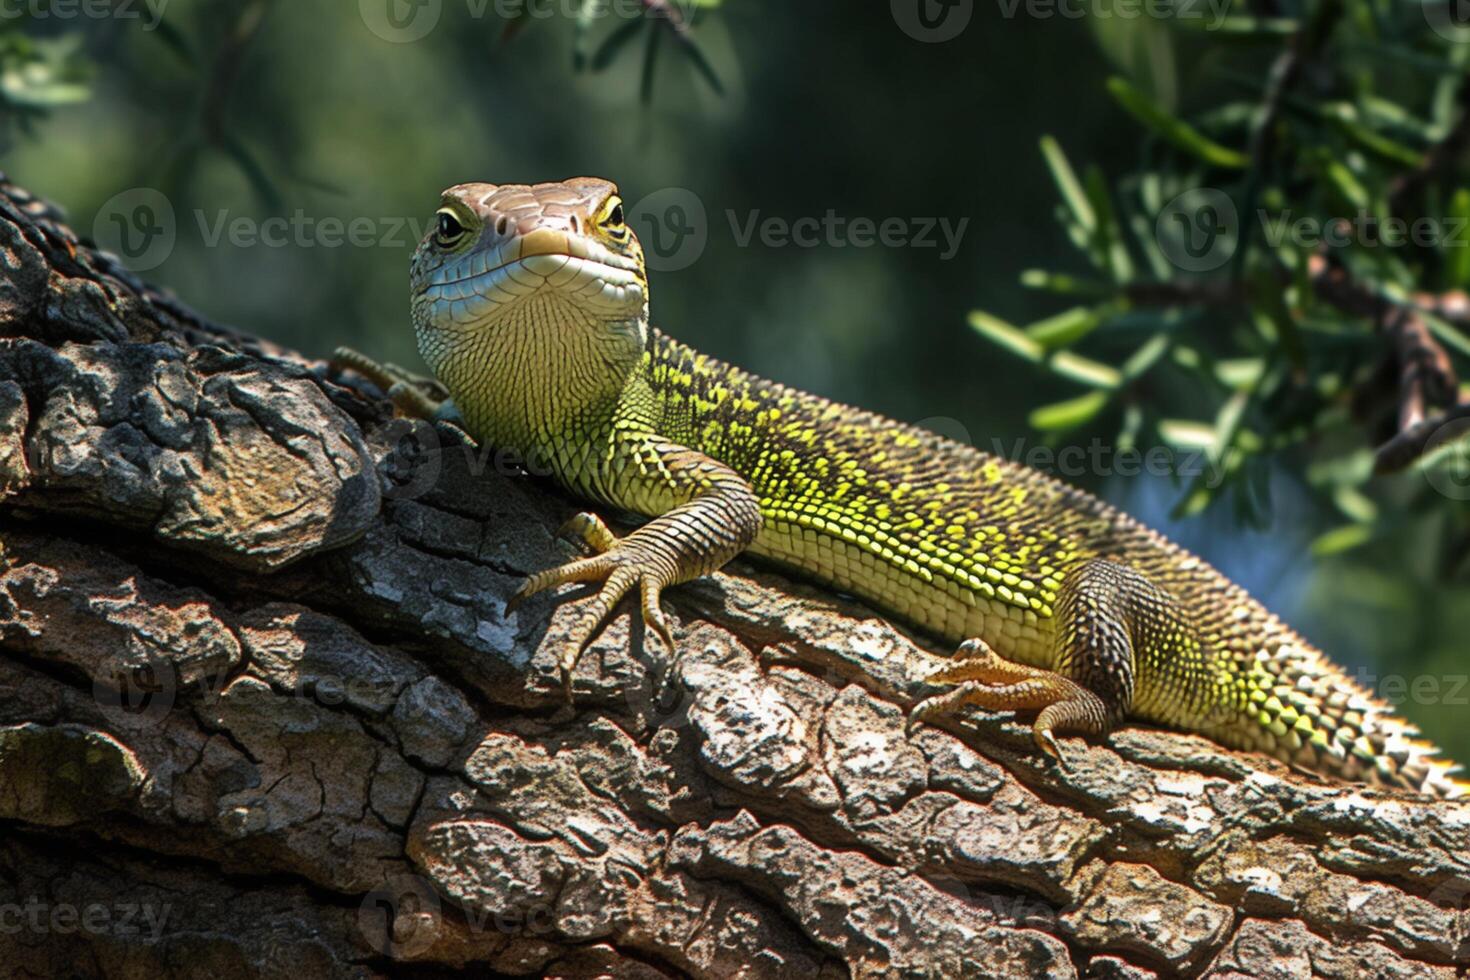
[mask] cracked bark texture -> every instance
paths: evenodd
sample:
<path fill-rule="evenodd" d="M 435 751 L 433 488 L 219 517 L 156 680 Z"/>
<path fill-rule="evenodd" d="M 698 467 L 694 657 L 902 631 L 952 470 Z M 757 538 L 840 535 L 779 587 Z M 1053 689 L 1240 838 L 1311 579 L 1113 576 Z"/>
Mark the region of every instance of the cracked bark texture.
<path fill-rule="evenodd" d="M 1026 726 L 991 714 L 905 737 L 902 720 L 936 661 L 921 642 L 858 605 L 745 563 L 668 593 L 680 655 L 671 659 L 625 605 L 577 670 L 575 709 L 562 705 L 554 656 L 573 611 L 565 596 L 539 597 L 511 616 L 504 605 L 521 577 L 573 553 L 552 531 L 579 506 L 492 452 L 471 452 L 428 424 L 395 420 L 379 393 L 287 351 L 212 325 L 79 242 L 50 207 L 7 183 L 0 186 L 0 782 L 0 962 L 11 977 L 745 976 L 1352 977 L 1461 975 L 1470 959 L 1470 806 L 1324 783 L 1189 736 L 1130 728 L 1093 747 L 1070 740 L 1071 770 L 1060 773 L 1034 751 Z"/>

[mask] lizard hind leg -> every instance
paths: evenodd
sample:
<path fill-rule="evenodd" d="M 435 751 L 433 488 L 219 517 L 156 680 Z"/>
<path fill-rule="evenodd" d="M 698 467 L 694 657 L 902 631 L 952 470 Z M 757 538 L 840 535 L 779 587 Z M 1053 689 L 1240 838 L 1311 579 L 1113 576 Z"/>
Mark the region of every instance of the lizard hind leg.
<path fill-rule="evenodd" d="M 1141 573 L 1127 566 L 1096 558 L 1071 571 L 1059 591 L 1051 670 L 1005 661 L 977 637 L 960 646 L 953 662 L 930 677 L 929 681 L 958 684 L 954 690 L 920 703 L 910 715 L 910 722 L 950 712 L 967 703 L 991 710 L 1038 711 L 1032 731 L 1039 749 L 1063 763 L 1058 734 L 1104 735 L 1133 707 L 1135 683 L 1135 633 L 1160 638 L 1157 652 L 1166 652 L 1166 643 L 1183 644 L 1190 638 L 1177 616 L 1177 607 Z"/>
<path fill-rule="evenodd" d="M 921 701 L 909 714 L 908 727 L 939 715 L 951 714 L 966 704 L 997 711 L 1039 711 L 1032 733 L 1040 750 L 1065 766 L 1065 759 L 1056 738 L 1057 734 L 1104 734 L 1108 728 L 1108 710 L 1100 697 L 1076 682 L 1057 673 L 1004 660 L 978 637 L 966 641 L 955 654 L 955 661 L 926 678 L 930 683 L 951 683 L 957 685 L 953 690 Z"/>

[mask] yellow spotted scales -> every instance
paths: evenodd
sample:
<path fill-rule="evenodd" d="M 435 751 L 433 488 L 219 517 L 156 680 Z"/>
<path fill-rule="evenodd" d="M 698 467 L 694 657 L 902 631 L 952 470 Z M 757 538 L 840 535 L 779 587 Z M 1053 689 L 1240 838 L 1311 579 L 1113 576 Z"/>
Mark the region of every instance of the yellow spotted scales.
<path fill-rule="evenodd" d="M 703 575 L 745 550 L 859 597 L 941 639 L 963 643 L 950 665 L 930 679 L 952 687 L 914 709 L 913 722 L 972 703 L 989 709 L 1034 712 L 1038 745 L 1059 758 L 1058 734 L 1103 734 L 1129 716 L 1201 733 L 1231 747 L 1262 751 L 1315 771 L 1451 797 L 1470 791 L 1431 745 L 1253 598 L 1205 562 L 1107 504 L 1042 473 L 917 428 L 765 380 L 692 350 L 650 327 L 644 256 L 610 181 L 579 178 L 535 186 L 466 184 L 445 191 L 436 224 L 415 255 L 411 279 L 419 349 L 452 400 L 439 403 L 422 380 L 344 350 L 338 360 L 390 388 L 398 404 L 421 415 L 456 415 L 472 435 L 531 456 L 582 497 L 651 517 L 647 524 L 619 539 L 593 514 L 580 515 L 571 526 L 595 554 L 529 578 L 516 599 L 568 581 L 602 581 L 601 592 L 584 602 L 561 663 L 564 679 L 619 598 L 636 588 L 649 627 L 673 644 L 658 598 L 663 587 Z"/>

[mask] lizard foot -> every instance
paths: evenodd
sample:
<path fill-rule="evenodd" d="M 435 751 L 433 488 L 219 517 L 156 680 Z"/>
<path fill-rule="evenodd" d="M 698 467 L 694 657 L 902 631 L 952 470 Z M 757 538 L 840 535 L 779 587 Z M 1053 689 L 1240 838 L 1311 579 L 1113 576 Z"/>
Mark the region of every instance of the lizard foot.
<path fill-rule="evenodd" d="M 338 347 L 329 362 L 329 369 L 335 373 L 350 370 L 366 378 L 385 392 L 401 414 L 433 421 L 442 417 L 449 398 L 447 389 L 435 379 L 417 375 L 391 363 L 381 363 L 351 348 Z"/>
<path fill-rule="evenodd" d="M 600 581 L 604 583 L 598 594 L 583 605 L 571 630 L 569 640 L 559 659 L 559 670 L 566 698 L 570 702 L 573 669 L 603 622 L 620 600 L 635 586 L 640 589 L 643 623 L 663 640 L 671 652 L 676 650 L 672 631 L 660 605 L 661 591 L 677 579 L 677 565 L 668 547 L 657 534 L 646 534 L 646 527 L 619 539 L 597 515 L 582 512 L 567 522 L 558 533 L 574 535 L 595 552 L 594 556 L 577 560 L 531 575 L 507 603 L 506 612 L 512 612 L 527 597 L 562 584 Z"/>
<path fill-rule="evenodd" d="M 955 690 L 920 701 L 910 712 L 906 723 L 909 731 L 922 720 L 953 713 L 966 704 L 990 710 L 1018 711 L 1040 710 L 1032 731 L 1038 748 L 1065 768 L 1066 763 L 1056 736 L 1067 732 L 1101 734 L 1106 730 L 1107 707 L 1095 693 L 1057 673 L 1001 659 L 981 638 L 967 640 L 956 652 L 954 662 L 926 678 L 927 682 L 956 684 Z"/>

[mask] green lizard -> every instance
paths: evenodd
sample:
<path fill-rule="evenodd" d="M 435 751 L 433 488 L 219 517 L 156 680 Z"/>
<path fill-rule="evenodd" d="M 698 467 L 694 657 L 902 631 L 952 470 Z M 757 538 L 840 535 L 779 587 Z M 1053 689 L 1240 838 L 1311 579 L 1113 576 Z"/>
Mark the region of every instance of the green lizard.
<path fill-rule="evenodd" d="M 412 312 L 419 348 L 438 384 L 343 349 L 336 359 L 388 389 L 400 407 L 427 417 L 456 415 L 472 436 L 541 460 L 573 494 L 651 518 L 620 539 L 594 514 L 580 514 L 570 525 L 595 554 L 529 577 L 512 601 L 567 582 L 605 583 L 580 609 L 559 664 L 565 684 L 585 647 L 625 593 L 640 591 L 644 621 L 672 648 L 674 640 L 659 602 L 662 589 L 713 571 L 746 550 L 851 593 L 946 641 L 963 642 L 951 664 L 928 679 L 954 687 L 917 705 L 910 723 L 967 705 L 1035 713 L 1033 732 L 1040 749 L 1060 760 L 1058 734 L 1102 735 L 1128 717 L 1202 733 L 1229 747 L 1262 751 L 1314 771 L 1452 798 L 1470 791 L 1436 750 L 1284 623 L 1210 565 L 1102 501 L 1039 472 L 898 422 L 759 378 L 694 351 L 650 327 L 646 264 L 613 183 L 589 177 L 531 186 L 472 183 L 449 188 L 412 264 Z"/>

